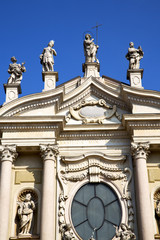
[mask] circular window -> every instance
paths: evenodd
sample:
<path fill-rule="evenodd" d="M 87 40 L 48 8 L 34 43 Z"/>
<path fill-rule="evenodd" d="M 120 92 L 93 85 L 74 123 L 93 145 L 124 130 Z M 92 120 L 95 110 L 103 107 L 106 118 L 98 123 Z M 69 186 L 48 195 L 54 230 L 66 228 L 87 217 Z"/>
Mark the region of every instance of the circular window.
<path fill-rule="evenodd" d="M 80 188 L 76 194 L 73 200 L 71 208 L 71 212 L 72 222 L 76 231 L 80 237 L 84 240 L 88 240 L 92 235 L 95 240 L 111 240 L 115 234 L 115 227 L 120 225 L 122 213 L 121 208 L 117 194 L 114 192 L 110 186 L 102 183 L 88 183 Z"/>

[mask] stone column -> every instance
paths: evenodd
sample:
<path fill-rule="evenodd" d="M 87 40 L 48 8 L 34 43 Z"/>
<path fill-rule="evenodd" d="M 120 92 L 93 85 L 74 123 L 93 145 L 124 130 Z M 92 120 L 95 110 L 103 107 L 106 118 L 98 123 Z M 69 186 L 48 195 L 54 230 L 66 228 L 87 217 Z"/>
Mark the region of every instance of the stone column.
<path fill-rule="evenodd" d="M 139 238 L 137 239 L 144 240 L 150 240 L 154 239 L 153 220 L 153 218 L 151 208 L 150 196 L 148 180 L 148 176 L 146 163 L 147 157 L 149 153 L 149 143 L 132 143 L 131 146 L 131 150 L 133 155 L 134 161 L 135 178 L 136 192 L 137 212 L 138 226 Z"/>
<path fill-rule="evenodd" d="M 58 154 L 58 149 L 57 145 L 51 145 L 47 144 L 49 145 L 40 145 L 41 156 L 42 156 L 44 162 L 43 171 L 43 183 L 42 198 L 42 202 L 41 223 L 41 237 L 40 235 L 41 240 L 50 240 L 55 239 L 55 201 L 56 195 L 55 186 L 56 188 L 55 180 L 56 176 L 55 169 L 56 158 Z"/>
<path fill-rule="evenodd" d="M 16 158 L 18 154 L 16 152 L 16 146 L 14 145 L 10 145 L 2 146 L 1 144 L 0 149 L 1 157 L 1 165 L 0 184 L 0 239 L 7 240 L 8 240 L 8 232 L 9 218 L 10 202 L 11 182 L 11 174 L 12 164 L 13 162 Z"/>

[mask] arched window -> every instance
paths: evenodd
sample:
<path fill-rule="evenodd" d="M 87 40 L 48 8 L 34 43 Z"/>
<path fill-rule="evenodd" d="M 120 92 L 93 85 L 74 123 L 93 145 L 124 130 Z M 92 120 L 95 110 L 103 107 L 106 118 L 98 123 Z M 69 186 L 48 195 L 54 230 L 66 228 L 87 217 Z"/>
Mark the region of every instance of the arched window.
<path fill-rule="evenodd" d="M 94 236 L 95 240 L 111 240 L 115 234 L 115 226 L 119 226 L 121 222 L 122 212 L 119 200 L 117 195 L 109 185 L 102 183 L 88 183 L 80 188 L 74 197 L 71 208 L 71 212 L 72 222 L 76 231 L 80 237 L 84 240 L 88 240 L 94 232 Z"/>

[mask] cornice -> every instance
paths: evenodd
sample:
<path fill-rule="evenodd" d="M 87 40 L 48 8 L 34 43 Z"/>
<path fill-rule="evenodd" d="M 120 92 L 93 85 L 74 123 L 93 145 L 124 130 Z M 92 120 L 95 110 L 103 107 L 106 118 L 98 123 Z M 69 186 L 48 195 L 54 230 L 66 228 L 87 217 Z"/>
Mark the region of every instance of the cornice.
<path fill-rule="evenodd" d="M 64 123 L 64 117 L 62 116 L 57 116 L 53 117 L 47 116 L 49 117 L 14 117 L 10 118 L 6 117 L 0 117 L 0 130 L 3 131 L 25 131 L 29 130 L 32 131 L 41 130 L 45 130 L 60 129 L 60 123 L 61 125 L 63 121 Z"/>
<path fill-rule="evenodd" d="M 104 133 L 104 130 L 103 133 L 95 133 L 91 132 L 89 133 L 83 132 L 85 133 L 81 132 L 73 133 L 69 132 L 71 133 L 64 132 L 66 133 L 61 133 L 60 135 L 60 139 L 87 139 L 85 138 L 89 139 L 98 138 L 98 139 L 115 138 L 129 138 L 128 133 L 125 131 L 112 131 L 111 133 L 111 131 Z"/>
<path fill-rule="evenodd" d="M 124 114 L 122 118 L 122 124 L 127 130 L 132 131 L 135 129 L 159 129 L 160 127 L 160 114 L 156 113 L 158 114 Z"/>
<path fill-rule="evenodd" d="M 160 102 L 160 92 L 151 90 L 146 90 L 138 88 L 134 88 L 129 86 L 126 86 L 122 84 L 122 91 L 123 97 L 127 103 L 129 101 L 130 104 L 134 103 L 148 105 L 148 106 L 152 106 L 156 107 L 157 105 L 159 108 Z"/>

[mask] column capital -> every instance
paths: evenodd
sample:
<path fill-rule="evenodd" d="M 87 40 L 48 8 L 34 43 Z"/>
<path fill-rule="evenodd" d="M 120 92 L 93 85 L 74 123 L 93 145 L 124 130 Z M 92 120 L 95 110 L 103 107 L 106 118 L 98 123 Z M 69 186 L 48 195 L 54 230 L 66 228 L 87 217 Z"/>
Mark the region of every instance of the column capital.
<path fill-rule="evenodd" d="M 135 159 L 142 158 L 147 159 L 148 156 L 150 152 L 149 149 L 150 147 L 149 142 L 140 143 L 136 143 L 132 142 L 131 145 L 131 151 L 132 155 L 134 158 Z"/>
<path fill-rule="evenodd" d="M 11 163 L 15 161 L 18 155 L 17 151 L 16 150 L 16 145 L 0 145 L 0 158 L 1 162 L 6 161 L 10 161 Z"/>
<path fill-rule="evenodd" d="M 58 147 L 57 145 L 49 144 L 40 144 L 40 148 L 41 156 L 44 161 L 49 160 L 55 161 L 56 159 L 56 157 L 59 153 Z"/>

